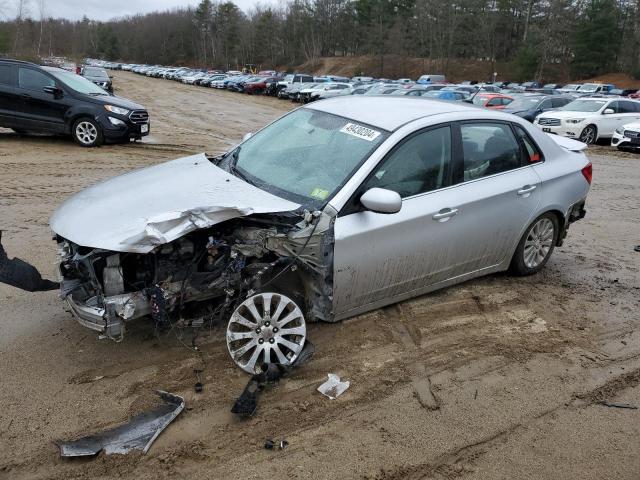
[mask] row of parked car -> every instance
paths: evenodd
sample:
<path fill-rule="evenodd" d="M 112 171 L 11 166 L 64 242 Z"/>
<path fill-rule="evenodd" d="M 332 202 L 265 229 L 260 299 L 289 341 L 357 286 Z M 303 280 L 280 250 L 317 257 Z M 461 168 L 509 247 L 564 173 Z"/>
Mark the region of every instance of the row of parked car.
<path fill-rule="evenodd" d="M 640 149 L 640 89 L 618 89 L 612 84 L 599 83 L 543 84 L 534 81 L 521 83 L 507 82 L 482 83 L 468 81 L 457 84 L 448 83 L 444 75 L 424 75 L 416 80 L 401 78 L 395 80 L 360 76 L 349 78 L 332 75 L 317 76 L 300 73 L 287 74 L 269 70 L 251 73 L 237 71 L 197 70 L 184 67 L 169 67 L 156 65 L 102 64 L 106 68 L 120 69 L 151 77 L 177 81 L 186 84 L 256 95 L 261 94 L 302 103 L 307 103 L 329 98 L 348 95 L 374 95 L 405 96 L 448 101 L 471 103 L 480 107 L 499 110 L 525 118 L 544 131 L 579 140 L 588 144 L 610 140 L 612 145 L 621 149 Z"/>

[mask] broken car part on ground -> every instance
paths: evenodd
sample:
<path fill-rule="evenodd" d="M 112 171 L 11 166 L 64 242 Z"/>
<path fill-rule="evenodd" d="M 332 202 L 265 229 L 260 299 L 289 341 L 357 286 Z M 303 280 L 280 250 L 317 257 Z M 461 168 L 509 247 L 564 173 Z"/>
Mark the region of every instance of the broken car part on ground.
<path fill-rule="evenodd" d="M 164 429 L 183 411 L 185 403 L 183 398 L 164 391 L 157 391 L 164 404 L 147 412 L 141 414 L 131 419 L 124 425 L 73 441 L 58 442 L 61 457 L 70 457 L 93 456 L 104 450 L 106 455 L 115 454 L 124 454 L 136 449 L 147 453 L 152 444 Z"/>
<path fill-rule="evenodd" d="M 0 283 L 5 283 L 14 287 L 31 292 L 56 290 L 60 287 L 59 283 L 44 279 L 36 268 L 30 264 L 18 258 L 9 259 L 1 242 L 2 234 L 0 230 Z"/>

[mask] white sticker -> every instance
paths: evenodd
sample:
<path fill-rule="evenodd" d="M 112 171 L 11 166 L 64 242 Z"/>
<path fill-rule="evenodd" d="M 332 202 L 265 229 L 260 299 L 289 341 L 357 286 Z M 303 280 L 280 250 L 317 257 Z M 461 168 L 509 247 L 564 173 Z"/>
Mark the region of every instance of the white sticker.
<path fill-rule="evenodd" d="M 340 131 L 340 132 L 348 134 L 367 141 L 372 141 L 376 139 L 380 134 L 380 132 L 366 127 L 351 123 L 347 123 Z"/>

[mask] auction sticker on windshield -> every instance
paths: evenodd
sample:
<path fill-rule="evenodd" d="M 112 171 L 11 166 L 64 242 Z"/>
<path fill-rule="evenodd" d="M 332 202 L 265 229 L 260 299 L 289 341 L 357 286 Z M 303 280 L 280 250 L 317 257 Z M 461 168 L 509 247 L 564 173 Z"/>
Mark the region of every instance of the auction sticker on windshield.
<path fill-rule="evenodd" d="M 364 140 L 371 141 L 375 140 L 379 136 L 381 132 L 362 126 L 355 124 L 351 123 L 347 123 L 340 131 L 340 132 L 348 134 Z"/>

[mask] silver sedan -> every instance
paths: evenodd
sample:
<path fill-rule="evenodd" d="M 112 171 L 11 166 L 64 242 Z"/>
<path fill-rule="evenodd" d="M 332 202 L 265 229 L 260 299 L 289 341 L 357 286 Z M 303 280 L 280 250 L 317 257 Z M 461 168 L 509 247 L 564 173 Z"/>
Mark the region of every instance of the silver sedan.
<path fill-rule="evenodd" d="M 510 269 L 516 275 L 532 275 L 544 267 L 556 246 L 562 244 L 570 224 L 585 215 L 584 205 L 591 184 L 591 168 L 582 143 L 544 133 L 518 117 L 462 104 L 404 97 L 363 97 L 329 99 L 297 109 L 245 139 L 240 145 L 220 157 L 196 155 L 133 172 L 98 184 L 71 197 L 55 213 L 50 222 L 59 244 L 62 293 L 81 324 L 117 340 L 123 337 L 128 321 L 148 317 L 156 326 L 227 319 L 227 346 L 234 363 L 251 373 L 270 363 L 294 363 L 305 345 L 308 321 L 336 321 L 476 277 Z"/>

